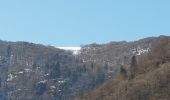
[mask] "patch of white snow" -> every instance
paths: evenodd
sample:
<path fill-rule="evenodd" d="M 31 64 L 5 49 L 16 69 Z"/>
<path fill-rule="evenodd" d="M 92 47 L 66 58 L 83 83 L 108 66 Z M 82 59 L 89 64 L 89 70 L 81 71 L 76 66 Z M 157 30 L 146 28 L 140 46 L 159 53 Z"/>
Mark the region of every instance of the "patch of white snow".
<path fill-rule="evenodd" d="M 12 81 L 14 78 L 18 77 L 10 73 L 8 76 L 7 81 Z"/>
<path fill-rule="evenodd" d="M 25 70 L 25 72 L 31 72 L 32 70 L 27 68 L 23 70 Z"/>
<path fill-rule="evenodd" d="M 58 83 L 65 83 L 65 81 L 58 81 Z"/>
<path fill-rule="evenodd" d="M 44 81 L 40 81 L 37 83 L 46 83 L 48 81 L 46 80 L 42 80 Z"/>
<path fill-rule="evenodd" d="M 56 48 L 67 50 L 72 51 L 74 55 L 78 55 L 80 53 L 81 47 L 58 47 Z"/>
<path fill-rule="evenodd" d="M 17 73 L 22 74 L 25 72 L 21 71 Z"/>
<path fill-rule="evenodd" d="M 131 50 L 133 54 L 138 55 L 138 56 L 143 54 L 149 52 L 150 49 L 149 48 L 143 49 L 139 47 L 137 48 L 135 48 Z"/>

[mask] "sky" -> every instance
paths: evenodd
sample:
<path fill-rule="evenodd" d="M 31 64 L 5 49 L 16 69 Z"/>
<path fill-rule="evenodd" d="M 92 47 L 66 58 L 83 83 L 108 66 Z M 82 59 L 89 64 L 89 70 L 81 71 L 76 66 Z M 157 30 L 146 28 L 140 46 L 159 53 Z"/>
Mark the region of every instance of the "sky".
<path fill-rule="evenodd" d="M 62 46 L 77 46 L 85 44 L 94 43 L 106 43 L 112 41 L 123 41 L 121 40 L 132 41 L 149 36 L 170 35 L 170 0 L 0 0 L 0 39 L 10 41 L 24 41 L 43 44 L 45 45 Z"/>

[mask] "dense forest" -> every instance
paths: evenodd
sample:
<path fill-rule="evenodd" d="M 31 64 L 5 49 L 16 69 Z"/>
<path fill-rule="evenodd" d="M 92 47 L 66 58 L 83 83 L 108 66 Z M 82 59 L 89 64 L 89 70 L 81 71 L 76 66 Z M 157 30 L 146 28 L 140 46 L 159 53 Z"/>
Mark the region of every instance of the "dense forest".
<path fill-rule="evenodd" d="M 112 79 L 109 80 L 102 85 L 97 87 L 91 92 L 85 94 L 76 99 L 77 100 L 170 100 L 170 38 L 168 37 L 161 37 L 155 42 L 154 42 L 148 53 L 144 55 L 140 56 L 134 56 L 131 58 L 131 62 L 129 64 L 125 64 L 121 66 L 119 72 L 116 76 L 116 78 Z"/>
<path fill-rule="evenodd" d="M 117 42 L 112 42 L 105 44 L 95 44 L 83 45 L 80 50 L 78 54 L 74 54 L 73 52 L 68 50 L 64 50 L 51 46 L 46 46 L 39 44 L 30 43 L 26 42 L 18 42 L 0 41 L 0 100 L 75 100 L 73 99 L 80 100 L 158 100 L 162 99 L 165 100 L 169 100 L 169 91 L 170 85 L 168 77 L 169 73 L 169 49 L 170 37 L 166 36 L 161 36 L 159 37 L 152 37 L 130 42 L 123 41 Z"/>

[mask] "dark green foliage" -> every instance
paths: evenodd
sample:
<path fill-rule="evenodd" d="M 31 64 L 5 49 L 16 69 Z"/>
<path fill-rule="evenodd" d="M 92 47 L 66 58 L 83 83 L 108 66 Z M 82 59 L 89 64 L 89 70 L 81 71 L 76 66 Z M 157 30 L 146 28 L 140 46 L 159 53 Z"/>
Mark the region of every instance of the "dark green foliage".
<path fill-rule="evenodd" d="M 105 63 L 104 68 L 107 72 L 108 69 L 108 65 L 109 64 Z"/>
<path fill-rule="evenodd" d="M 7 48 L 7 57 L 10 57 L 12 52 L 12 49 L 10 45 L 8 45 Z"/>
<path fill-rule="evenodd" d="M 55 79 L 59 78 L 61 74 L 60 71 L 60 63 L 58 61 L 57 64 L 52 65 L 51 77 Z"/>
<path fill-rule="evenodd" d="M 70 77 L 71 73 L 71 69 L 68 68 L 68 66 L 65 66 L 63 70 L 63 76 L 66 77 Z"/>
<path fill-rule="evenodd" d="M 47 83 L 38 83 L 36 87 L 36 94 L 39 95 L 43 95 L 43 94 L 47 89 Z"/>
<path fill-rule="evenodd" d="M 91 66 L 90 64 L 92 71 L 94 68 L 94 63 L 92 61 Z"/>
<path fill-rule="evenodd" d="M 133 56 L 131 62 L 129 70 L 130 70 L 129 77 L 129 79 L 133 79 L 135 75 L 137 69 L 137 65 L 136 56 Z"/>
<path fill-rule="evenodd" d="M 1 77 L 0 79 L 0 89 L 1 87 Z"/>
<path fill-rule="evenodd" d="M 120 69 L 120 74 L 123 79 L 126 79 L 127 77 L 127 72 L 123 66 L 121 66 Z"/>
<path fill-rule="evenodd" d="M 105 78 L 105 74 L 103 69 L 101 68 L 97 68 L 97 72 L 95 82 L 97 83 L 95 84 L 100 84 L 104 82 Z"/>
<path fill-rule="evenodd" d="M 86 66 L 87 65 L 83 64 L 82 71 L 80 72 L 86 72 L 87 70 Z"/>

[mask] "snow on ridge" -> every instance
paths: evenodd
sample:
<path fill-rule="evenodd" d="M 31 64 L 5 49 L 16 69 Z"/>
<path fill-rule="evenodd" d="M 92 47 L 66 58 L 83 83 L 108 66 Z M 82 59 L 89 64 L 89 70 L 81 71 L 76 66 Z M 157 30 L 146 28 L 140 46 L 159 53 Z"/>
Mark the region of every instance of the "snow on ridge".
<path fill-rule="evenodd" d="M 80 54 L 79 53 L 79 52 L 81 49 L 81 47 L 56 47 L 60 49 L 68 50 L 72 51 L 74 55 Z"/>
<path fill-rule="evenodd" d="M 67 50 L 80 50 L 82 48 L 80 47 L 58 47 L 56 48 Z"/>

